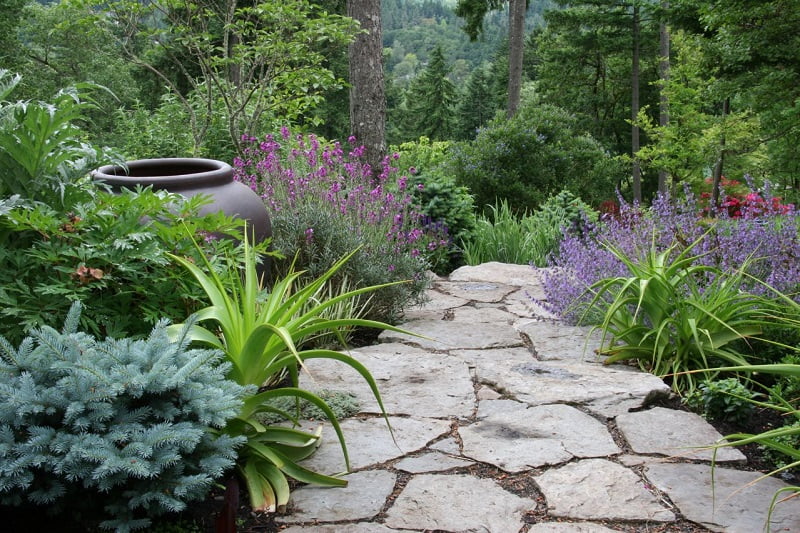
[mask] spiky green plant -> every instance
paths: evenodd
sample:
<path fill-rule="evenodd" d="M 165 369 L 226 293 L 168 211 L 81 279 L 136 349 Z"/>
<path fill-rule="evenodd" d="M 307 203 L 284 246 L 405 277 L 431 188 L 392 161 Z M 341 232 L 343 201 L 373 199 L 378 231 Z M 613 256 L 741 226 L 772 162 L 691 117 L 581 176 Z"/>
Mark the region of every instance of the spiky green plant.
<path fill-rule="evenodd" d="M 741 273 L 727 274 L 712 266 L 701 265 L 693 251 L 700 238 L 677 254 L 678 243 L 660 251 L 654 240 L 642 259 L 631 257 L 610 243 L 605 246 L 627 267 L 628 275 L 602 279 L 590 286 L 593 298 L 584 318 L 599 309 L 603 318 L 597 327 L 603 331 L 601 354 L 607 356 L 604 362 L 608 364 L 629 360 L 637 360 L 642 368 L 661 377 L 672 376 L 672 388 L 677 392 L 692 391 L 696 384 L 696 375 L 687 371 L 712 368 L 718 360 L 730 365 L 747 365 L 747 359 L 733 347 L 732 342 L 760 334 L 764 319 L 764 312 L 755 298 L 741 291 Z M 701 372 L 703 380 L 712 378 L 716 373 L 710 369 Z M 712 280 L 701 284 L 700 280 Z"/>
<path fill-rule="evenodd" d="M 325 313 L 342 303 L 379 288 L 369 287 L 342 293 L 327 299 L 319 299 L 324 293 L 323 286 L 355 252 L 341 259 L 323 275 L 295 290 L 302 272 L 291 271 L 276 282 L 268 293 L 261 292 L 257 279 L 257 255 L 245 240 L 243 246 L 244 262 L 231 261 L 231 269 L 243 263 L 243 277 L 229 276 L 227 285 L 215 272 L 209 261 L 205 261 L 206 271 L 179 256 L 172 257 L 187 269 L 203 287 L 211 304 L 196 314 L 197 321 L 207 327 L 196 325 L 189 331 L 192 338 L 223 350 L 231 364 L 229 378 L 240 384 L 258 387 L 260 391 L 247 399 L 241 413 L 226 426 L 225 432 L 232 436 L 244 435 L 248 439 L 239 456 L 238 469 L 247 486 L 252 507 L 255 511 L 273 511 L 287 505 L 289 494 L 288 476 L 302 482 L 328 486 L 345 486 L 347 481 L 336 475 L 323 475 L 300 466 L 298 462 L 312 454 L 320 444 L 321 428 L 312 432 L 282 426 L 264 425 L 258 420 L 263 413 L 274 413 L 297 423 L 296 417 L 275 407 L 274 399 L 286 397 L 305 400 L 321 410 L 336 433 L 349 471 L 349 457 L 343 434 L 336 416 L 323 399 L 299 387 L 299 374 L 306 360 L 319 358 L 336 360 L 355 369 L 369 385 L 388 423 L 376 382 L 364 365 L 345 353 L 325 348 L 302 349 L 303 342 L 325 332 L 341 336 L 341 330 L 356 327 L 371 327 L 403 332 L 398 328 L 379 322 L 356 318 L 326 318 Z M 281 384 L 288 379 L 289 387 Z"/>

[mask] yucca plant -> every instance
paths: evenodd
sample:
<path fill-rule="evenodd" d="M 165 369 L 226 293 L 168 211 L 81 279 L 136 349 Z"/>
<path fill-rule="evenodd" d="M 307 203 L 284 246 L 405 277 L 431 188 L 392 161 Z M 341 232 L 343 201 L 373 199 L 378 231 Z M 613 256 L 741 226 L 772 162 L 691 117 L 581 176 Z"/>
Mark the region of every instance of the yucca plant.
<path fill-rule="evenodd" d="M 800 451 L 794 444 L 800 434 L 800 411 L 797 398 L 784 398 L 773 389 L 767 402 L 750 400 L 754 405 L 773 409 L 781 413 L 790 420 L 783 426 L 756 434 L 740 432 L 727 435 L 715 447 L 743 446 L 754 443 L 785 456 L 788 460 L 759 479 L 777 475 L 800 466 Z M 766 296 L 761 297 L 761 304 L 765 310 L 765 317 L 778 325 L 795 331 L 800 330 L 800 304 L 788 295 L 761 281 L 753 279 L 767 289 L 773 298 Z M 715 368 L 716 372 L 738 372 L 757 374 L 769 374 L 800 381 L 800 364 L 785 363 L 753 364 Z M 787 486 L 777 491 L 772 499 L 765 529 L 769 531 L 770 518 L 775 506 L 784 499 L 800 497 L 800 486 Z M 800 354 L 800 347 L 787 345 L 768 339 L 763 339 L 793 354 Z"/>
<path fill-rule="evenodd" d="M 672 389 L 679 393 L 693 390 L 696 384 L 696 375 L 687 371 L 712 368 L 718 362 L 729 365 L 745 365 L 749 361 L 732 346 L 733 342 L 760 334 L 765 314 L 755 298 L 741 291 L 741 273 L 727 274 L 714 267 L 700 264 L 698 255 L 692 255 L 699 239 L 676 254 L 679 244 L 675 243 L 665 250 L 659 250 L 654 239 L 642 259 L 629 257 L 619 248 L 609 244 L 604 245 L 627 267 L 628 275 L 603 279 L 593 284 L 589 289 L 593 295 L 589 308 L 583 314 L 584 319 L 599 310 L 602 318 L 598 327 L 603 331 L 601 354 L 607 356 L 605 363 L 610 364 L 627 360 L 637 360 L 642 368 L 661 377 L 672 376 Z M 702 370 L 702 379 L 710 379 L 717 373 L 711 370 Z"/>
<path fill-rule="evenodd" d="M 308 359 L 325 358 L 339 361 L 354 368 L 369 385 L 388 423 L 376 382 L 365 366 L 349 355 L 338 351 L 320 348 L 301 349 L 304 342 L 325 332 L 339 335 L 342 328 L 367 327 L 404 331 L 384 323 L 356 318 L 326 318 L 326 311 L 380 287 L 368 287 L 343 293 L 324 300 L 318 300 L 326 282 L 355 252 L 341 259 L 322 276 L 294 291 L 302 272 L 292 272 L 277 281 L 268 293 L 260 289 L 257 278 L 257 255 L 245 238 L 242 248 L 244 256 L 242 276 L 230 275 L 225 281 L 214 271 L 209 260 L 205 259 L 205 270 L 184 258 L 171 256 L 192 274 L 203 287 L 212 304 L 196 313 L 196 320 L 207 327 L 196 325 L 190 330 L 191 339 L 222 349 L 232 365 L 228 377 L 240 384 L 253 387 L 254 394 L 247 399 L 240 415 L 228 424 L 224 431 L 232 436 L 244 435 L 249 439 L 240 451 L 238 469 L 247 486 L 252 507 L 255 511 L 273 511 L 286 505 L 289 497 L 288 476 L 302 482 L 328 486 L 346 486 L 346 481 L 337 475 L 324 475 L 304 468 L 297 463 L 312 454 L 320 444 L 321 428 L 314 432 L 302 431 L 295 427 L 265 426 L 258 420 L 262 413 L 275 413 L 297 424 L 295 415 L 276 408 L 272 400 L 283 397 L 307 400 L 324 413 L 337 435 L 348 471 L 349 455 L 337 417 L 323 399 L 299 387 L 299 373 Z M 231 259 L 229 266 L 234 272 L 240 265 Z"/>

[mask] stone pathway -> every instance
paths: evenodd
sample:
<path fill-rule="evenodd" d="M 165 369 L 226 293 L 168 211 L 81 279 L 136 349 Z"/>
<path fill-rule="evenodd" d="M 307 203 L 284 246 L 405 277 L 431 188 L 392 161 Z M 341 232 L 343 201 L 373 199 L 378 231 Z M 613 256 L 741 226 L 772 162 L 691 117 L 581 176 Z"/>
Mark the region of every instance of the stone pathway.
<path fill-rule="evenodd" d="M 763 531 L 773 494 L 786 484 L 772 478 L 753 483 L 759 474 L 741 469 L 746 458 L 736 449 L 720 449 L 712 487 L 711 452 L 701 447 L 715 442 L 721 436 L 698 415 L 648 405 L 670 391 L 660 379 L 627 366 L 603 366 L 593 354 L 599 340 L 586 329 L 563 325 L 532 304 L 529 295 L 543 299 L 540 272 L 525 266 L 489 263 L 476 267 L 463 267 L 433 284 L 428 305 L 409 312 L 403 328 L 428 338 L 383 332 L 379 344 L 352 352 L 377 379 L 394 436 L 390 432 L 369 389 L 351 368 L 324 360 L 311 360 L 306 388 L 348 391 L 358 396 L 363 412 L 342 422 L 352 465 L 347 488 L 300 487 L 294 491 L 287 512 L 276 519 L 287 532 L 372 533 L 401 531 L 605 533 L 611 531 L 714 531 L 752 533 Z M 325 426 L 323 446 L 303 465 L 328 474 L 345 471 L 344 461 L 333 429 Z M 800 531 L 800 500 L 779 503 L 770 519 L 772 532 Z"/>

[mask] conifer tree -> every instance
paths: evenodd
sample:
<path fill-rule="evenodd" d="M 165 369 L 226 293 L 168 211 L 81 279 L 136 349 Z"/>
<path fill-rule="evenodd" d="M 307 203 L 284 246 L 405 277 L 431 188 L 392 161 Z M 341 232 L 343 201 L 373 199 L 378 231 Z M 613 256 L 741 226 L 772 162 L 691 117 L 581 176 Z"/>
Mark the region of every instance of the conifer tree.
<path fill-rule="evenodd" d="M 477 130 L 491 119 L 498 108 L 494 103 L 489 77 L 485 66 L 480 66 L 474 70 L 467 81 L 464 97 L 459 104 L 457 110 L 457 137 L 468 140 L 474 138 Z"/>
<path fill-rule="evenodd" d="M 454 110 L 456 103 L 456 90 L 454 85 L 447 77 L 449 69 L 441 46 L 437 46 L 431 54 L 429 63 L 425 69 L 412 83 L 405 96 L 404 130 L 408 138 L 417 138 L 425 136 L 433 140 L 444 140 L 450 138 L 454 129 Z"/>

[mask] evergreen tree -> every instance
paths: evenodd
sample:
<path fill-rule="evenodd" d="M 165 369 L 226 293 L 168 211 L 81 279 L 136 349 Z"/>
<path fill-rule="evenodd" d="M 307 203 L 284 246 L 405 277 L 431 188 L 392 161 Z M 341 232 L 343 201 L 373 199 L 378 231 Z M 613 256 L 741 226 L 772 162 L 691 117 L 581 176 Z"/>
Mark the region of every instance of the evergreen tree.
<path fill-rule="evenodd" d="M 493 10 L 502 9 L 505 3 L 509 3 L 509 26 L 508 85 L 508 98 L 507 113 L 510 119 L 515 113 L 520 103 L 520 92 L 522 84 L 525 25 L 524 21 L 528 3 L 526 0 L 459 0 L 455 10 L 456 14 L 465 20 L 464 30 L 473 42 L 483 31 L 483 20 L 487 13 Z"/>
<path fill-rule="evenodd" d="M 498 108 L 494 103 L 486 67 L 482 66 L 473 71 L 467 82 L 464 97 L 459 104 L 457 110 L 457 125 L 456 138 L 471 140 L 475 135 L 477 130 L 491 119 Z"/>
<path fill-rule="evenodd" d="M 731 148 L 729 138 L 727 148 L 720 146 L 720 157 L 750 154 L 749 166 L 738 171 L 780 182 L 780 187 L 788 192 L 800 189 L 800 158 L 797 147 L 800 142 L 800 113 L 796 104 L 800 95 L 800 0 L 672 0 L 670 4 L 671 24 L 696 34 L 701 44 L 701 52 L 708 70 L 714 69 L 719 100 L 711 103 L 720 117 L 725 116 L 726 100 L 730 114 L 745 113 L 759 117 L 756 132 L 760 142 L 746 150 Z"/>
<path fill-rule="evenodd" d="M 407 138 L 414 139 L 425 136 L 433 140 L 444 140 L 450 138 L 454 129 L 454 110 L 456 103 L 456 90 L 453 84 L 447 77 L 449 69 L 441 46 L 437 46 L 431 54 L 430 62 L 425 69 L 412 83 L 405 95 L 405 110 L 403 122 L 403 128 Z"/>
<path fill-rule="evenodd" d="M 587 131 L 616 153 L 629 155 L 638 152 L 637 142 L 638 130 L 637 122 L 632 120 L 640 108 L 647 108 L 650 113 L 657 113 L 659 97 L 655 82 L 658 78 L 659 55 L 659 20 L 654 16 L 657 5 L 639 0 L 558 0 L 564 9 L 547 12 L 548 26 L 538 38 L 536 76 L 540 93 L 545 101 L 568 110 L 578 116 L 581 129 Z M 647 197 L 656 187 L 656 177 L 652 176 L 652 185 L 645 183 L 643 193 L 638 186 L 641 182 L 636 165 L 631 168 L 632 194 Z"/>

